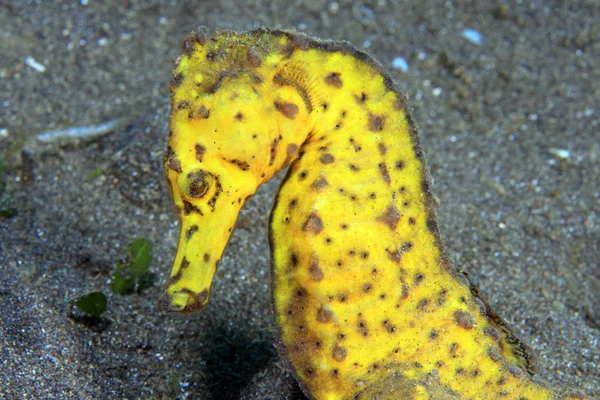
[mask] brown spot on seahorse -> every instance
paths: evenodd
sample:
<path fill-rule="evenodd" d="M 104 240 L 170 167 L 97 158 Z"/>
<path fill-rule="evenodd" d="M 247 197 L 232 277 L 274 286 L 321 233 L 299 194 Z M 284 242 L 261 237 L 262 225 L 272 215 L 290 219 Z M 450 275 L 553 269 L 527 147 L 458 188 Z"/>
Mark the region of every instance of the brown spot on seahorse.
<path fill-rule="evenodd" d="M 256 68 L 260 67 L 262 63 L 262 59 L 260 53 L 253 47 L 249 47 L 246 55 L 248 63 L 251 67 Z"/>
<path fill-rule="evenodd" d="M 293 156 L 298 150 L 298 145 L 293 143 L 292 143 L 287 146 L 287 155 L 289 156 Z"/>
<path fill-rule="evenodd" d="M 180 270 L 184 270 L 189 267 L 190 263 L 187 259 L 188 258 L 184 257 L 183 258 L 180 265 Z"/>
<path fill-rule="evenodd" d="M 203 105 L 201 105 L 197 108 L 193 109 L 191 109 L 188 114 L 188 119 L 192 119 L 196 118 L 203 119 L 208 119 L 210 115 L 210 110 Z"/>
<path fill-rule="evenodd" d="M 323 279 L 324 275 L 321 269 L 318 264 L 318 258 L 315 256 L 309 268 L 309 276 L 311 280 L 315 281 L 319 281 Z"/>
<path fill-rule="evenodd" d="M 365 321 L 364 320 L 360 320 L 357 324 L 357 330 L 361 336 L 365 337 L 369 335 L 369 330 L 367 325 Z"/>
<path fill-rule="evenodd" d="M 323 229 L 323 224 L 321 219 L 318 214 L 314 213 L 311 213 L 307 218 L 303 225 L 301 229 L 304 231 L 306 231 L 310 232 L 314 234 L 319 234 Z"/>
<path fill-rule="evenodd" d="M 386 164 L 382 162 L 378 164 L 379 171 L 383 178 L 386 183 L 386 184 L 390 185 L 391 181 L 391 179 Z"/>
<path fill-rule="evenodd" d="M 318 191 L 330 185 L 328 184 L 327 180 L 323 177 L 319 177 L 318 179 L 314 181 L 311 185 L 311 189 L 312 188 Z"/>
<path fill-rule="evenodd" d="M 191 102 L 187 100 L 183 101 L 182 101 L 177 105 L 177 109 L 179 110 L 188 109 L 191 107 Z"/>
<path fill-rule="evenodd" d="M 192 212 L 197 213 L 201 215 L 203 215 L 203 214 L 199 208 L 188 201 L 184 200 L 183 202 L 184 208 L 184 215 L 188 215 L 192 213 Z"/>
<path fill-rule="evenodd" d="M 317 311 L 317 318 L 316 316 L 317 321 L 322 323 L 326 323 L 332 320 L 333 318 L 333 312 L 322 307 Z"/>
<path fill-rule="evenodd" d="M 381 116 L 369 113 L 368 119 L 369 119 L 368 123 L 368 127 L 370 131 L 378 132 L 383 130 L 385 123 L 385 116 Z"/>
<path fill-rule="evenodd" d="M 200 162 L 202 162 L 204 154 L 206 153 L 206 147 L 198 143 L 196 143 L 195 146 L 195 155 L 196 159 Z"/>
<path fill-rule="evenodd" d="M 473 316 L 469 313 L 465 311 L 461 310 L 457 310 L 454 314 L 454 320 L 457 324 L 459 326 L 465 329 L 469 330 L 473 328 L 475 324 L 475 320 Z"/>
<path fill-rule="evenodd" d="M 380 216 L 377 219 L 378 222 L 382 222 L 388 226 L 392 231 L 395 231 L 401 217 L 401 215 L 399 211 L 393 203 L 387 207 L 385 212 Z"/>
<path fill-rule="evenodd" d="M 343 83 L 340 77 L 341 74 L 338 72 L 333 72 L 328 74 L 325 78 L 325 82 L 329 85 L 333 86 L 337 88 L 341 88 L 343 85 Z"/>
<path fill-rule="evenodd" d="M 274 104 L 276 110 L 283 114 L 286 118 L 291 119 L 295 119 L 299 111 L 299 109 L 297 105 L 293 103 L 280 101 L 275 101 Z"/>
<path fill-rule="evenodd" d="M 396 330 L 396 326 L 391 323 L 388 319 L 387 319 L 383 321 L 382 325 L 386 328 L 387 332 L 391 334 L 395 332 Z"/>
<path fill-rule="evenodd" d="M 346 359 L 347 353 L 346 349 L 340 346 L 336 345 L 332 351 L 332 355 L 333 359 L 339 362 L 343 362 Z"/>
<path fill-rule="evenodd" d="M 399 249 L 395 250 L 386 249 L 386 253 L 388 254 L 388 258 L 398 264 L 400 263 L 402 255 L 402 253 Z"/>
<path fill-rule="evenodd" d="M 289 144 L 288 145 L 286 151 L 287 154 L 282 167 L 285 168 L 287 167 L 297 153 L 299 148 L 297 144 L 293 143 Z"/>
<path fill-rule="evenodd" d="M 274 162 L 276 157 L 277 149 L 278 143 L 279 145 L 280 138 L 275 138 L 272 142 L 270 148 L 270 155 L 269 166 L 273 165 Z"/>
<path fill-rule="evenodd" d="M 325 154 L 323 154 L 320 158 L 321 163 L 326 164 L 334 163 L 335 159 L 332 154 L 327 153 Z"/>
<path fill-rule="evenodd" d="M 234 159 L 230 160 L 229 161 L 238 167 L 243 171 L 247 171 L 249 169 L 250 165 L 245 161 Z"/>
<path fill-rule="evenodd" d="M 186 241 L 189 241 L 195 232 L 197 232 L 199 228 L 198 225 L 192 225 L 186 232 Z"/>
<path fill-rule="evenodd" d="M 181 164 L 180 160 L 174 157 L 172 158 L 170 158 L 168 162 L 168 167 L 178 173 L 181 173 L 182 171 Z"/>
<path fill-rule="evenodd" d="M 357 103 L 362 104 L 366 102 L 367 98 L 368 98 L 366 93 L 363 92 L 359 95 L 361 96 L 357 95 L 354 96 L 357 102 Z"/>

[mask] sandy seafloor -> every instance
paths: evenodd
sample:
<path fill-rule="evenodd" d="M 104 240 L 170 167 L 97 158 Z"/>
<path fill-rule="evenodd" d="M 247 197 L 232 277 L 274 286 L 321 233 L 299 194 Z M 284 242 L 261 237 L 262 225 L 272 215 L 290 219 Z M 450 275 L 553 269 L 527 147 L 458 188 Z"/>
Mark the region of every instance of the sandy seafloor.
<path fill-rule="evenodd" d="M 274 322 L 270 313 L 267 220 L 278 182 L 269 182 L 246 204 L 215 279 L 210 307 L 191 317 L 158 313 L 155 304 L 170 270 L 178 233 L 178 224 L 162 173 L 161 159 L 166 139 L 169 108 L 168 84 L 181 39 L 197 24 L 239 30 L 262 26 L 296 29 L 321 38 L 346 39 L 381 61 L 408 96 L 435 183 L 433 190 L 440 200 L 439 225 L 450 256 L 477 282 L 487 300 L 533 348 L 538 357 L 539 375 L 559 386 L 581 388 L 592 398 L 600 398 L 600 274 L 599 270 L 600 214 L 600 86 L 599 1 L 592 1 L 341 1 L 252 1 L 243 5 L 232 2 L 120 1 L 40 2 L 0 1 L 0 147 L 7 166 L 7 191 L 19 215 L 0 221 L 0 398 L 109 399 L 300 399 L 305 398 L 274 350 Z M 69 318 L 71 299 L 96 289 L 109 293 L 110 274 L 128 242 L 145 236 L 153 244 L 156 285 L 139 295 L 110 296 L 103 329 L 92 329 Z M 29 144 L 22 154 L 23 141 L 48 130 L 96 124 L 125 116 L 128 123 L 100 140 L 76 144 L 53 143 L 43 148 Z M 472 43 L 461 35 L 466 27 L 482 34 L 481 44 Z M 407 60 L 408 72 L 392 66 L 396 56 Z M 88 175 L 99 167 L 104 173 L 91 181 Z"/>

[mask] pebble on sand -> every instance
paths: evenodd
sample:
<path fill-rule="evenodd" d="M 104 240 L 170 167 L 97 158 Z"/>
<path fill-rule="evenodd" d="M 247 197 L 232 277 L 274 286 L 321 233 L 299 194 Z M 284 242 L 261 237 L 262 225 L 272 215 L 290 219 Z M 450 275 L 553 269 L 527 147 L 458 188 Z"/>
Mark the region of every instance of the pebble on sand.
<path fill-rule="evenodd" d="M 553 148 L 549 148 L 548 151 L 551 155 L 555 156 L 560 159 L 568 159 L 570 156 L 570 151 L 569 151 L 565 149 Z"/>
<path fill-rule="evenodd" d="M 42 64 L 36 61 L 33 57 L 29 56 L 25 56 L 25 64 L 39 72 L 43 73 L 46 71 L 46 67 Z"/>
<path fill-rule="evenodd" d="M 395 58 L 394 59 L 392 63 L 393 68 L 398 69 L 399 69 L 404 72 L 407 72 L 409 69 L 409 65 L 405 58 L 399 56 Z"/>
<path fill-rule="evenodd" d="M 469 28 L 467 28 L 463 30 L 462 35 L 463 37 L 472 43 L 479 45 L 482 43 L 482 37 L 481 33 L 476 30 Z"/>

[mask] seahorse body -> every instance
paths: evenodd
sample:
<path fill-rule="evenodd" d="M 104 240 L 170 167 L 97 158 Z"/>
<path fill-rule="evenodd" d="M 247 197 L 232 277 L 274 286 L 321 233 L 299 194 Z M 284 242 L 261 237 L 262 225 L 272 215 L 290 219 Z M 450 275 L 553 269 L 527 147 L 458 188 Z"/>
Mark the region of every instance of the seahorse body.
<path fill-rule="evenodd" d="M 279 347 L 308 397 L 318 399 L 427 399 L 547 399 L 561 397 L 557 391 L 532 379 L 533 371 L 528 349 L 480 297 L 465 275 L 455 269 L 445 256 L 436 225 L 435 207 L 427 168 L 404 97 L 378 63 L 348 44 L 319 41 L 298 34 L 280 31 L 258 30 L 244 33 L 224 32 L 213 38 L 200 31 L 185 39 L 172 82 L 172 113 L 165 167 L 174 202 L 181 217 L 181 237 L 172 273 L 161 308 L 187 312 L 198 311 L 206 305 L 214 272 L 244 201 L 279 170 L 291 165 L 275 201 L 270 223 L 273 301 L 280 338 Z"/>

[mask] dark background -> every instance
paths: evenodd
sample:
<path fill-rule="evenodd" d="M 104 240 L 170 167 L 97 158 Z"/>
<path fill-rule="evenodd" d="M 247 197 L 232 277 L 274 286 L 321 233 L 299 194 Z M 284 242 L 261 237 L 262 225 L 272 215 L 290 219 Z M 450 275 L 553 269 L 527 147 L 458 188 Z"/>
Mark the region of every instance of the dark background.
<path fill-rule="evenodd" d="M 11 219 L 0 217 L 0 398 L 14 398 L 300 399 L 304 397 L 273 349 L 274 327 L 269 305 L 267 220 L 278 181 L 265 185 L 245 206 L 216 277 L 209 308 L 197 315 L 177 316 L 158 313 L 155 304 L 170 270 L 179 228 L 162 174 L 161 157 L 165 146 L 169 109 L 168 84 L 181 39 L 196 25 L 243 30 L 257 27 L 292 28 L 327 39 L 345 39 L 378 58 L 409 97 L 435 183 L 433 190 L 440 199 L 439 224 L 450 255 L 478 284 L 486 299 L 534 349 L 539 358 L 539 375 L 556 385 L 583 388 L 591 397 L 599 396 L 600 283 L 599 260 L 600 225 L 599 62 L 599 1 L 319 1 L 183 2 L 169 1 L 106 1 L 53 2 L 0 1 L 0 147 L 7 169 L 7 193 L 19 213 Z M 111 296 L 101 326 L 90 326 L 70 317 L 70 300 L 95 289 L 109 293 L 110 275 L 128 243 L 141 236 L 153 243 L 156 284 L 139 295 Z M 31 141 L 36 134 L 50 130 L 98 124 L 124 116 L 126 123 L 102 139 L 80 143 L 53 143 L 41 148 Z M 480 46 L 461 36 L 464 28 L 476 29 L 484 37 Z M 392 68 L 392 59 L 402 55 L 411 67 L 407 72 Z M 25 63 L 26 56 L 43 65 L 43 72 Z M 91 180 L 88 174 L 100 168 L 103 175 Z"/>

